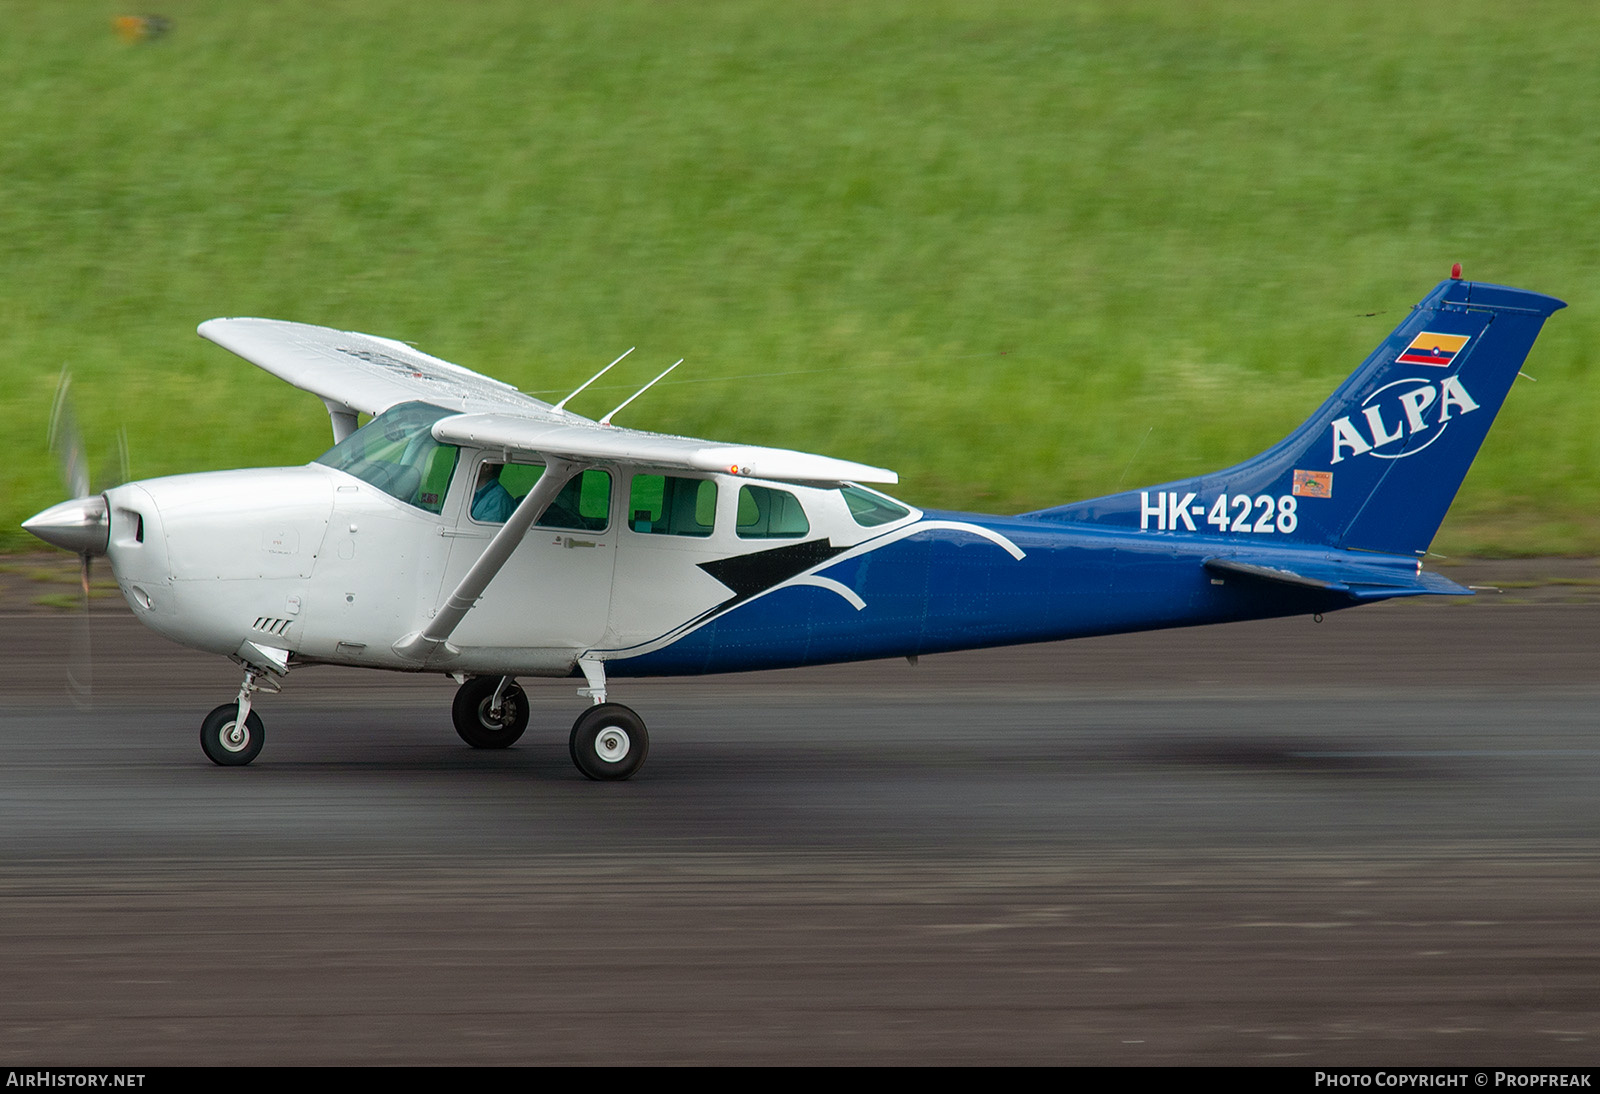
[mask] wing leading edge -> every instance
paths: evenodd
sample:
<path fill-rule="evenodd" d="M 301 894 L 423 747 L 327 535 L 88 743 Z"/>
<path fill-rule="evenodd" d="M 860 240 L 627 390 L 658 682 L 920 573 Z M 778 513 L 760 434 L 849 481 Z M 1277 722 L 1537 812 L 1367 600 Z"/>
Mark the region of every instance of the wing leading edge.
<path fill-rule="evenodd" d="M 899 476 L 893 471 L 841 459 L 784 449 L 728 444 L 601 425 L 574 415 L 556 421 L 498 413 L 476 413 L 443 418 L 433 426 L 433 435 L 442 442 L 484 448 L 499 448 L 572 460 L 620 461 L 658 467 L 749 476 L 787 481 L 896 483 Z"/>

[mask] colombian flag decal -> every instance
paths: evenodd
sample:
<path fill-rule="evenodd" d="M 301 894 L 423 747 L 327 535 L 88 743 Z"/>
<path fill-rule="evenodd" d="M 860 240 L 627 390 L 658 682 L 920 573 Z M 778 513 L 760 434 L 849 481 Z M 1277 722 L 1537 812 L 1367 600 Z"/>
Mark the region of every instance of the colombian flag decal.
<path fill-rule="evenodd" d="M 1471 336 L 1421 332 L 1398 357 L 1398 363 L 1448 367 L 1463 350 Z"/>
<path fill-rule="evenodd" d="M 1297 496 L 1314 497 L 1332 497 L 1333 475 L 1331 471 L 1311 471 L 1294 469 L 1292 480 L 1292 493 Z"/>

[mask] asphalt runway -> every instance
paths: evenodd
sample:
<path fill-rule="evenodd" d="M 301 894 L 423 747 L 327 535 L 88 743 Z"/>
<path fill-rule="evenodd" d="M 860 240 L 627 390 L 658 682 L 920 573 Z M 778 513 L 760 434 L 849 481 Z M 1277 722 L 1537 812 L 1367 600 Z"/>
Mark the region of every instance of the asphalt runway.
<path fill-rule="evenodd" d="M 136 1066 L 207 1063 L 956 1063 L 1593 1065 L 1600 1042 L 1600 606 L 1585 594 L 1374 606 L 1328 616 L 869 664 L 731 677 L 618 683 L 612 690 L 651 724 L 650 762 L 632 783 L 590 784 L 569 764 L 565 735 L 581 704 L 574 681 L 533 682 L 534 725 L 517 748 L 493 754 L 466 749 L 450 729 L 448 680 L 306 668 L 261 702 L 267 746 L 251 768 L 217 769 L 198 750 L 198 720 L 238 687 L 232 665 L 170 647 L 113 605 L 94 617 L 95 709 L 80 712 L 63 697 L 73 622 L 57 613 L 0 615 L 0 1057 L 10 1064 Z"/>

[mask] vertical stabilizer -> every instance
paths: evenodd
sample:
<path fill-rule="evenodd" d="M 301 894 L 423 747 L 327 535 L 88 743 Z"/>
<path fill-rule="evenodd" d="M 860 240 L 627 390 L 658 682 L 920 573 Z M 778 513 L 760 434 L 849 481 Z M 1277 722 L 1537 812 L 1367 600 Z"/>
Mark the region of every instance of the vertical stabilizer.
<path fill-rule="evenodd" d="M 1495 285 L 1448 279 L 1437 286 L 1308 420 L 1280 442 L 1252 459 L 1212 474 L 1025 514 L 1033 519 L 1097 523 L 1146 531 L 1238 537 L 1257 543 L 1304 543 L 1397 554 L 1422 554 L 1430 544 L 1546 318 L 1565 304 L 1551 296 Z"/>

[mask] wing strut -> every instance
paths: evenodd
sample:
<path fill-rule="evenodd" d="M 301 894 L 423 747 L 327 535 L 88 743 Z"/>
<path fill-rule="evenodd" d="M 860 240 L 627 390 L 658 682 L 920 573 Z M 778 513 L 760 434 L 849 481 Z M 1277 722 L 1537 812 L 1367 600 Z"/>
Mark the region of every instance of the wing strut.
<path fill-rule="evenodd" d="M 441 607 L 424 628 L 397 641 L 392 648 L 397 654 L 410 660 L 427 662 L 442 648 L 448 657 L 457 652 L 445 641 L 480 598 L 488 585 L 505 564 L 535 520 L 543 513 L 579 465 L 552 458 L 547 460 L 545 470 L 533 488 L 523 499 Z"/>

